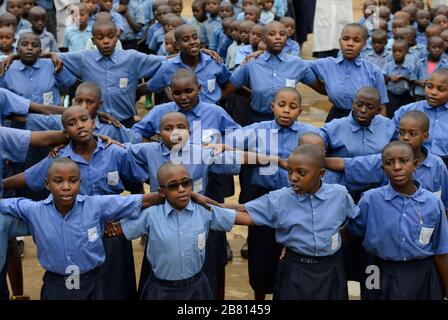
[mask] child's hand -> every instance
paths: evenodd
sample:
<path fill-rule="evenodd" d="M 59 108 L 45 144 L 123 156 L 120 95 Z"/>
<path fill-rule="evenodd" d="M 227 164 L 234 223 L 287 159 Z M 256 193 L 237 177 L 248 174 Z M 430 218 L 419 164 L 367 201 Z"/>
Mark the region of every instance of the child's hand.
<path fill-rule="evenodd" d="M 214 150 L 214 154 L 215 156 L 219 155 L 225 151 L 228 150 L 232 150 L 232 148 L 231 147 L 224 144 L 215 144 L 207 143 L 209 144 L 204 144 L 204 148 L 208 149 L 213 148 Z"/>
<path fill-rule="evenodd" d="M 51 59 L 55 67 L 54 72 L 55 74 L 60 72 L 62 70 L 63 66 L 63 62 L 61 58 L 56 54 L 55 53 L 51 53 Z"/>
<path fill-rule="evenodd" d="M 224 205 L 219 203 L 218 202 L 207 197 L 201 194 L 194 192 L 192 192 L 191 197 L 192 200 L 196 203 L 204 207 L 209 210 L 211 210 L 210 204 L 211 205 L 216 205 L 214 206 L 224 207 Z"/>
<path fill-rule="evenodd" d="M 120 128 L 121 127 L 121 123 L 115 118 L 111 115 L 107 113 L 102 112 L 98 112 L 98 117 L 100 121 L 100 122 L 114 125 L 116 128 Z"/>
<path fill-rule="evenodd" d="M 102 135 L 98 134 L 94 134 L 99 138 L 105 143 L 106 143 L 106 148 L 113 144 L 117 145 L 123 148 L 125 148 L 125 145 L 107 136 Z"/>
<path fill-rule="evenodd" d="M 50 151 L 48 156 L 52 158 L 54 158 L 58 157 L 58 154 L 60 150 L 66 146 L 65 144 L 60 144 L 62 145 L 59 145 L 55 147 Z"/>
<path fill-rule="evenodd" d="M 282 168 L 283 169 L 287 170 L 287 161 L 288 163 L 287 159 L 278 158 L 278 167 Z"/>
<path fill-rule="evenodd" d="M 127 5 L 121 4 L 116 8 L 116 10 L 115 11 L 120 14 L 125 14 L 128 10 L 128 9 Z"/>
<path fill-rule="evenodd" d="M 241 65 L 245 64 L 251 60 L 254 59 L 258 58 L 260 55 L 264 53 L 264 51 L 260 50 L 258 50 L 247 56 L 245 58 L 242 62 Z"/>
<path fill-rule="evenodd" d="M 206 49 L 204 48 L 200 51 L 212 57 L 218 64 L 222 64 L 223 62 L 222 58 L 220 57 L 218 53 L 212 50 Z"/>
<path fill-rule="evenodd" d="M 104 223 L 104 231 L 105 235 L 109 237 L 122 236 L 124 235 L 120 222 L 115 222 L 110 220 Z"/>
<path fill-rule="evenodd" d="M 401 76 L 397 75 L 390 75 L 389 77 L 390 81 L 394 82 L 398 82 L 401 78 Z"/>

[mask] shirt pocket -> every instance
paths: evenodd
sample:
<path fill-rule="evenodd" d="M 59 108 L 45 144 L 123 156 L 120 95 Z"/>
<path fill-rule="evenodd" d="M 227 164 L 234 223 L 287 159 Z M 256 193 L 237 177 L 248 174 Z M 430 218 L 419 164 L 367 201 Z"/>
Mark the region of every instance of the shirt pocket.
<path fill-rule="evenodd" d="M 196 251 L 205 252 L 207 239 L 207 231 L 204 229 L 198 229 L 193 232 L 193 247 L 194 251 Z"/>
<path fill-rule="evenodd" d="M 82 246 L 86 249 L 91 249 L 98 246 L 102 244 L 101 234 L 101 230 L 99 224 L 97 223 L 92 223 L 94 224 L 84 226 L 81 228 L 81 232 Z"/>
<path fill-rule="evenodd" d="M 113 78 L 113 82 L 112 86 L 121 92 L 127 92 L 129 88 L 130 82 L 130 76 L 126 74 L 120 74 L 122 75 L 118 75 Z"/>
<path fill-rule="evenodd" d="M 435 229 L 435 224 L 431 225 L 432 224 L 419 224 L 415 229 L 415 235 L 414 237 L 416 242 L 418 246 L 422 247 L 426 247 L 431 245 L 432 239 Z"/>

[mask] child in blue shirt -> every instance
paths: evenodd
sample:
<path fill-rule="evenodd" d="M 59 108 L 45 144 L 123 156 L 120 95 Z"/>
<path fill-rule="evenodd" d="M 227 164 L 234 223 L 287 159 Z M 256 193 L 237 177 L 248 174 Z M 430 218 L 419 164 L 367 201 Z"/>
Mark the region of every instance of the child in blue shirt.
<path fill-rule="evenodd" d="M 152 43 L 154 35 L 157 31 L 162 29 L 162 23 L 165 15 L 172 12 L 171 8 L 167 5 L 159 5 L 155 11 L 155 19 L 156 19 L 155 23 L 151 25 L 148 29 L 146 36 L 145 43 L 148 48 L 149 48 L 151 43 Z"/>
<path fill-rule="evenodd" d="M 438 36 L 435 36 L 428 39 L 428 52 L 427 56 L 419 61 L 416 68 L 416 76 L 417 80 L 415 82 L 415 95 L 417 100 L 422 100 L 424 95 L 424 91 L 425 85 L 429 76 L 435 71 L 442 68 L 448 68 L 448 58 L 444 54 L 444 42 L 442 38 Z"/>
<path fill-rule="evenodd" d="M 23 4 L 22 0 L 7 0 L 7 2 L 6 11 L 12 14 L 16 17 L 17 21 L 17 23 L 16 34 L 17 34 L 22 30 L 31 28 L 31 23 L 28 21 L 22 18 L 23 10 Z"/>
<path fill-rule="evenodd" d="M 91 30 L 88 26 L 88 13 L 87 6 L 83 3 L 77 4 L 79 18 L 73 26 L 66 28 L 64 33 L 64 37 L 61 50 L 62 52 L 69 51 L 79 51 L 83 50 L 86 46 L 88 41 L 92 35 Z"/>
<path fill-rule="evenodd" d="M 206 4 L 205 0 L 196 0 L 192 2 L 192 7 L 193 17 L 187 22 L 190 24 L 196 27 L 198 33 L 201 37 L 201 43 L 205 45 L 207 44 L 207 41 L 204 34 L 202 32 L 202 26 L 203 22 L 207 19 L 207 17 L 205 9 Z"/>
<path fill-rule="evenodd" d="M 256 225 L 265 225 L 274 228 L 277 242 L 286 247 L 286 254 L 279 264 L 275 281 L 273 298 L 277 300 L 318 299 L 333 299 L 340 300 L 348 298 L 347 284 L 341 250 L 341 239 L 340 228 L 346 223 L 347 219 L 355 219 L 359 214 L 359 210 L 344 187 L 336 184 L 327 184 L 320 181 L 325 172 L 325 164 L 324 151 L 317 146 L 307 144 L 297 147 L 289 157 L 287 165 L 290 187 L 271 192 L 255 200 L 235 208 L 240 211 L 247 211 L 243 219 L 238 219 L 237 224 Z"/>
<path fill-rule="evenodd" d="M 371 87 L 364 87 L 359 90 L 354 100 L 351 113 L 346 117 L 332 120 L 319 130 L 324 138 L 326 147 L 329 155 L 344 157 L 351 157 L 376 153 L 380 152 L 383 148 L 393 137 L 396 129 L 393 121 L 379 114 L 381 98 L 377 90 Z"/>
<path fill-rule="evenodd" d="M 97 12 L 105 12 L 109 13 L 111 15 L 113 23 L 115 24 L 119 34 L 123 31 L 124 28 L 122 16 L 118 13 L 112 10 L 113 6 L 113 1 L 111 0 L 98 0 L 98 5 L 99 11 L 97 9 L 93 15 L 90 15 L 90 17 L 88 21 L 88 26 L 92 28 L 93 28 L 93 26 L 96 21 L 96 17 Z"/>
<path fill-rule="evenodd" d="M 219 15 L 219 11 L 221 0 L 206 0 L 205 9 L 209 17 L 202 24 L 202 32 L 205 36 L 206 42 L 209 46 L 213 41 L 213 34 L 216 29 L 221 28 L 221 18 Z"/>
<path fill-rule="evenodd" d="M 251 21 L 256 24 L 260 22 L 261 10 L 258 6 L 254 5 L 250 5 L 252 6 L 248 6 L 244 11 L 244 21 Z"/>
<path fill-rule="evenodd" d="M 417 23 L 417 27 L 416 32 L 417 36 L 416 40 L 417 44 L 419 44 L 425 46 L 427 45 L 426 30 L 430 23 L 431 18 L 430 17 L 430 13 L 426 10 L 418 10 L 417 13 L 417 20 L 416 18 Z"/>
<path fill-rule="evenodd" d="M 233 21 L 235 21 L 233 18 L 229 17 L 223 19 L 221 32 L 216 32 L 219 33 L 217 46 L 216 50 L 219 56 L 225 61 L 228 49 L 232 43 L 233 41 L 232 37 L 231 36 L 231 25 Z"/>
<path fill-rule="evenodd" d="M 393 61 L 388 62 L 384 68 L 383 71 L 384 76 L 388 93 L 389 104 L 387 106 L 387 115 L 389 118 L 393 118 L 395 111 L 402 106 L 410 103 L 414 101 L 413 97 L 411 95 L 411 87 L 416 79 L 415 69 L 415 65 L 406 59 L 408 52 L 408 43 L 403 40 L 396 40 L 393 45 L 392 49 Z"/>
<path fill-rule="evenodd" d="M 168 4 L 172 10 L 172 11 L 176 16 L 181 17 L 182 12 L 183 8 L 183 1 L 181 0 L 168 0 Z"/>
<path fill-rule="evenodd" d="M 26 32 L 31 32 L 39 36 L 41 44 L 41 49 L 43 53 L 54 52 L 59 52 L 57 45 L 56 40 L 52 34 L 46 30 L 46 21 L 47 19 L 45 10 L 42 8 L 37 6 L 30 9 L 30 15 L 31 29 L 24 29 L 17 33 L 20 35 Z"/>
<path fill-rule="evenodd" d="M 378 285 L 371 288 L 366 286 L 363 298 L 370 300 L 425 300 L 432 299 L 439 300 L 446 296 L 448 291 L 448 228 L 444 206 L 440 200 L 430 192 L 421 187 L 421 183 L 412 179 L 417 163 L 412 148 L 409 144 L 401 142 L 392 142 L 385 147 L 382 153 L 382 167 L 391 182 L 387 185 L 376 189 L 370 190 L 364 193 L 359 203 L 360 215 L 353 221 L 349 222 L 347 229 L 351 234 L 364 237 L 363 246 L 374 257 L 372 263 L 378 267 L 381 275 Z"/>
<path fill-rule="evenodd" d="M 300 46 L 297 41 L 293 40 L 294 35 L 296 27 L 295 20 L 290 17 L 285 17 L 280 20 L 280 21 L 285 27 L 287 32 L 288 38 L 284 49 L 286 52 L 288 54 L 296 56 L 300 56 Z"/>
<path fill-rule="evenodd" d="M 245 58 L 254 52 L 258 51 L 259 49 L 259 45 L 263 37 L 264 30 L 264 26 L 260 24 L 255 24 L 252 28 L 250 32 L 249 41 L 249 45 L 246 45 L 240 48 L 239 49 L 236 56 L 235 61 L 235 65 L 236 67 L 240 65 L 244 60 Z"/>
<path fill-rule="evenodd" d="M 264 25 L 270 22 L 274 21 L 276 16 L 274 10 L 273 11 L 274 0 L 263 0 L 258 2 L 259 6 L 261 6 L 262 10 L 260 14 L 259 22 Z"/>
<path fill-rule="evenodd" d="M 124 50 L 131 49 L 138 50 L 138 35 L 143 26 L 145 22 L 145 14 L 142 9 L 141 6 L 133 1 L 127 0 L 120 0 L 118 7 L 114 10 L 122 16 L 123 24 L 123 28 L 122 32 L 119 37 L 122 44 Z"/>
<path fill-rule="evenodd" d="M 0 27 L 0 61 L 2 61 L 8 56 L 11 54 L 15 53 L 15 49 L 14 45 L 15 39 L 14 33 L 12 29 L 8 27 Z"/>
<path fill-rule="evenodd" d="M 384 30 L 375 30 L 371 35 L 371 43 L 372 41 L 371 49 L 367 49 L 363 54 L 363 58 L 368 61 L 382 69 L 385 65 L 387 60 L 388 55 L 388 51 L 386 50 L 386 46 L 388 41 L 387 34 Z"/>

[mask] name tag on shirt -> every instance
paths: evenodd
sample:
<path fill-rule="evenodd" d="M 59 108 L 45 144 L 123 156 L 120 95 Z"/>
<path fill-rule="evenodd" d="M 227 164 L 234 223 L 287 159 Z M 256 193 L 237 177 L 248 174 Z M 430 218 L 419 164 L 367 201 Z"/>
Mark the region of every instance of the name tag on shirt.
<path fill-rule="evenodd" d="M 295 88 L 296 86 L 296 81 L 293 79 L 286 79 L 286 83 L 285 86 L 288 87 Z"/>
<path fill-rule="evenodd" d="M 434 228 L 432 228 L 422 227 L 420 234 L 419 241 L 422 245 L 426 245 L 429 244 L 430 240 L 434 230 Z"/>
<path fill-rule="evenodd" d="M 336 233 L 336 234 L 332 236 L 331 243 L 331 250 L 335 250 L 338 249 L 339 245 L 339 233 Z"/>
<path fill-rule="evenodd" d="M 120 78 L 119 83 L 119 87 L 123 89 L 123 88 L 127 88 L 128 86 L 128 78 Z"/>
<path fill-rule="evenodd" d="M 205 249 L 206 239 L 206 232 L 205 232 L 198 234 L 198 248 L 199 250 L 203 250 Z"/>
<path fill-rule="evenodd" d="M 115 186 L 118 184 L 119 180 L 119 176 L 118 171 L 114 171 L 112 172 L 108 172 L 108 185 Z"/>
<path fill-rule="evenodd" d="M 207 84 L 208 90 L 209 92 L 213 92 L 215 90 L 216 84 L 216 79 L 211 79 L 209 80 L 208 80 Z"/>
<path fill-rule="evenodd" d="M 93 242 L 97 240 L 98 239 L 98 235 L 96 226 L 94 227 L 93 227 L 89 229 L 88 230 L 88 240 L 89 242 Z"/>
<path fill-rule="evenodd" d="M 53 104 L 53 92 L 50 91 L 48 92 L 43 93 L 43 104 Z"/>
<path fill-rule="evenodd" d="M 193 192 L 201 192 L 203 189 L 203 180 L 202 178 L 194 182 L 193 188 Z"/>
<path fill-rule="evenodd" d="M 437 191 L 433 192 L 433 193 L 436 197 L 440 199 L 441 197 L 441 190 Z"/>

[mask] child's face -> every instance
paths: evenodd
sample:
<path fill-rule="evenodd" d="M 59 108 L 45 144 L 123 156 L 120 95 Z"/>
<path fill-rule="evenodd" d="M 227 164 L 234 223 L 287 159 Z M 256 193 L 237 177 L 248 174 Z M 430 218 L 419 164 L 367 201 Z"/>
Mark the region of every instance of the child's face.
<path fill-rule="evenodd" d="M 394 45 L 392 49 L 393 56 L 395 63 L 400 64 L 404 62 L 406 54 L 408 53 L 408 50 L 406 46 L 404 45 L 398 44 L 400 45 Z"/>
<path fill-rule="evenodd" d="M 65 131 L 73 141 L 83 144 L 88 142 L 93 139 L 93 131 L 95 127 L 95 123 L 92 119 L 88 111 L 84 108 L 72 107 L 73 110 L 70 111 L 69 115 L 66 116 L 63 123 Z"/>
<path fill-rule="evenodd" d="M 41 52 L 41 45 L 38 37 L 32 34 L 30 34 L 21 37 L 18 45 L 17 52 L 18 55 L 23 64 L 30 66 L 34 64 L 40 56 Z"/>
<path fill-rule="evenodd" d="M 96 12 L 97 8 L 97 4 L 98 0 L 83 0 L 82 2 L 86 5 L 89 15 L 90 15 Z"/>
<path fill-rule="evenodd" d="M 160 134 L 162 142 L 171 150 L 174 146 L 176 150 L 180 150 L 188 141 L 189 138 L 188 123 L 185 118 L 175 115 L 171 115 L 164 119 L 160 126 Z"/>
<path fill-rule="evenodd" d="M 32 25 L 32 29 L 34 33 L 40 34 L 43 32 L 46 26 L 46 14 L 37 14 L 39 15 L 32 14 L 30 17 L 30 21 Z"/>
<path fill-rule="evenodd" d="M 268 11 L 272 10 L 274 2 L 273 0 L 265 0 L 263 4 L 263 10 Z"/>
<path fill-rule="evenodd" d="M 251 30 L 249 40 L 250 43 L 253 48 L 257 49 L 259 44 L 262 39 L 263 35 L 263 27 L 258 25 L 255 25 Z"/>
<path fill-rule="evenodd" d="M 294 36 L 295 30 L 295 25 L 294 21 L 288 21 L 283 23 L 285 27 L 287 34 L 288 38 L 290 38 Z"/>
<path fill-rule="evenodd" d="M 385 36 L 372 36 L 372 47 L 376 53 L 380 53 L 384 52 L 385 47 L 387 43 L 387 35 L 383 35 Z"/>
<path fill-rule="evenodd" d="M 196 6 L 192 6 L 192 9 L 194 17 L 199 21 L 202 21 L 207 18 L 206 17 L 205 11 L 203 6 L 199 5 L 194 5 Z"/>
<path fill-rule="evenodd" d="M 288 176 L 289 181 L 291 185 L 292 190 L 297 194 L 314 193 L 319 189 L 321 182 L 321 178 L 323 177 L 325 170 L 317 165 L 310 156 L 306 155 L 302 155 L 293 155 L 289 157 L 287 166 Z"/>
<path fill-rule="evenodd" d="M 239 41 L 239 25 L 241 25 L 237 22 L 231 24 L 231 36 L 232 40 L 237 41 Z"/>
<path fill-rule="evenodd" d="M 60 212 L 67 212 L 72 206 L 79 192 L 81 179 L 79 169 L 74 164 L 68 163 L 60 163 L 53 166 L 48 174 L 48 176 L 45 180 L 46 187 L 51 192 L 55 206 Z"/>
<path fill-rule="evenodd" d="M 393 35 L 395 35 L 398 29 L 401 28 L 405 27 L 409 24 L 403 19 L 398 18 L 400 19 L 394 19 L 392 26 L 392 31 Z"/>
<path fill-rule="evenodd" d="M 425 32 L 427 40 L 428 39 L 430 39 L 432 37 L 436 36 L 440 36 L 441 32 L 442 32 L 441 28 L 437 25 L 431 25 L 429 26 L 428 26 Z"/>
<path fill-rule="evenodd" d="M 295 122 L 302 111 L 301 105 L 299 97 L 291 92 L 285 91 L 281 91 L 277 96 L 271 107 L 275 118 L 277 123 L 282 127 L 287 128 L 291 126 Z"/>
<path fill-rule="evenodd" d="M 373 119 L 379 112 L 380 102 L 377 97 L 372 95 L 367 92 L 360 91 L 355 98 L 352 108 L 352 114 L 354 119 L 362 126 L 366 126 L 366 127 L 370 125 Z"/>
<path fill-rule="evenodd" d="M 192 189 L 192 180 L 189 175 L 188 171 L 183 167 L 179 166 L 170 168 L 168 173 L 164 177 L 163 181 L 160 181 L 159 193 L 165 197 L 172 207 L 178 210 L 184 209 L 188 204 L 190 202 Z"/>
<path fill-rule="evenodd" d="M 443 105 L 448 102 L 448 78 L 442 74 L 432 74 L 425 87 L 425 96 L 426 100 L 430 106 L 434 107 L 438 107 Z"/>
<path fill-rule="evenodd" d="M 428 50 L 429 58 L 433 60 L 437 60 L 438 61 L 441 57 L 444 51 L 444 44 L 443 40 L 438 38 L 437 42 L 434 38 L 432 39 L 430 39 L 428 45 Z"/>
<path fill-rule="evenodd" d="M 186 77 L 182 79 L 177 79 L 171 83 L 171 91 L 174 102 L 180 107 L 183 112 L 188 111 L 192 109 L 196 106 L 198 102 L 198 98 L 200 91 L 200 86 L 193 81 L 190 77 Z"/>
<path fill-rule="evenodd" d="M 438 15 L 433 19 L 433 23 L 439 25 L 442 30 L 443 31 L 447 29 L 448 29 L 448 18 L 446 16 L 442 15 Z"/>
<path fill-rule="evenodd" d="M 379 0 L 378 3 L 379 6 L 384 6 L 389 8 L 390 9 L 391 9 L 391 5 L 390 0 Z"/>
<path fill-rule="evenodd" d="M 117 40 L 118 40 L 117 35 L 117 29 L 113 26 L 104 25 L 96 28 L 92 34 L 92 41 L 97 47 L 100 52 L 103 56 L 110 56 L 114 52 Z"/>
<path fill-rule="evenodd" d="M 286 29 L 282 24 L 278 23 L 274 23 L 269 25 L 265 27 L 264 40 L 266 47 L 267 51 L 275 55 L 280 53 L 283 49 L 286 43 L 287 39 Z"/>
<path fill-rule="evenodd" d="M 174 37 L 172 34 L 165 36 L 165 49 L 168 53 L 169 55 L 176 54 L 178 50 L 176 48 L 174 45 Z"/>
<path fill-rule="evenodd" d="M 7 4 L 7 12 L 9 12 L 16 16 L 16 17 L 18 21 L 21 17 L 23 13 L 23 5 L 21 0 L 15 0 L 11 1 L 8 1 Z"/>
<path fill-rule="evenodd" d="M 359 54 L 364 46 L 366 41 L 365 40 L 363 31 L 359 28 L 351 27 L 347 27 L 342 31 L 341 37 L 339 41 L 341 49 L 343 53 L 344 58 L 349 60 L 354 59 L 359 56 Z"/>
<path fill-rule="evenodd" d="M 15 17 L 14 18 L 15 19 L 5 19 L 0 26 L 1 27 L 6 27 L 11 28 L 9 29 L 13 30 L 14 35 L 17 28 L 17 21 Z M 14 17 L 10 17 L 12 18 Z"/>
<path fill-rule="evenodd" d="M 422 130 L 421 126 L 418 122 L 418 120 L 410 117 L 405 117 L 400 120 L 398 132 L 398 137 L 399 141 L 409 144 L 413 150 L 418 150 L 424 142 L 428 139 L 429 135 L 427 131 Z"/>
<path fill-rule="evenodd" d="M 191 28 L 185 28 L 185 29 L 182 34 L 179 35 L 179 39 L 180 40 L 176 41 L 176 45 L 182 53 L 183 55 L 193 57 L 198 56 L 200 53 L 201 45 L 197 30 L 193 27 L 189 27 Z"/>
<path fill-rule="evenodd" d="M 84 30 L 87 26 L 88 21 L 89 17 L 89 13 L 88 13 L 87 9 L 80 9 L 79 12 L 78 28 L 81 30 Z"/>
<path fill-rule="evenodd" d="M 221 5 L 219 9 L 219 16 L 223 19 L 229 17 L 233 17 L 234 15 L 233 7 L 230 4 L 226 3 L 222 5 Z"/>
<path fill-rule="evenodd" d="M 101 11 L 105 11 L 110 12 L 112 10 L 113 2 L 112 0 L 99 0 L 99 6 Z"/>
<path fill-rule="evenodd" d="M 251 6 L 256 5 L 256 1 L 254 0 L 243 0 L 242 6 L 244 13 L 248 7 Z"/>
<path fill-rule="evenodd" d="M 430 21 L 430 16 L 429 12 L 425 11 L 419 11 L 417 14 L 417 22 L 420 27 L 424 29 L 429 25 Z"/>
<path fill-rule="evenodd" d="M 402 146 L 395 146 L 390 148 L 383 153 L 382 160 L 382 167 L 386 175 L 389 179 L 391 184 L 395 187 L 402 188 L 412 184 L 412 180 L 413 174 L 416 168 L 417 163 L 417 159 L 414 159 L 412 152 L 409 149 Z"/>
<path fill-rule="evenodd" d="M 77 88 L 75 96 L 73 100 L 73 106 L 78 106 L 83 108 L 88 111 L 89 114 L 92 119 L 96 118 L 97 114 L 97 112 L 102 102 L 101 97 L 97 97 L 94 91 L 89 89 L 89 88 L 84 87 L 82 88 Z"/>
<path fill-rule="evenodd" d="M 27 18 L 30 10 L 34 5 L 34 0 L 23 0 L 23 16 Z"/>
<path fill-rule="evenodd" d="M 177 16 L 181 16 L 181 15 L 183 8 L 183 2 L 180 0 L 171 0 L 169 1 L 169 5 L 171 8 L 173 13 L 177 15 Z"/>
<path fill-rule="evenodd" d="M 240 27 L 239 32 L 239 39 L 242 43 L 247 44 L 249 44 L 249 40 L 251 27 L 242 25 L 244 26 L 242 26 Z"/>
<path fill-rule="evenodd" d="M 443 39 L 444 43 L 444 51 L 447 52 L 448 52 L 448 33 L 446 30 L 445 32 L 441 34 L 441 38 Z"/>
<path fill-rule="evenodd" d="M 245 21 L 251 21 L 255 23 L 257 23 L 260 17 L 259 16 L 258 11 L 256 11 L 256 9 L 252 7 L 249 7 L 244 13 L 244 17 Z"/>
<path fill-rule="evenodd" d="M 170 31 L 174 30 L 179 26 L 185 23 L 184 22 L 182 19 L 178 18 L 175 19 L 169 19 L 167 24 L 166 27 L 166 33 Z"/>
<path fill-rule="evenodd" d="M 207 12 L 214 16 L 214 15 L 218 14 L 220 6 L 220 4 L 218 0 L 207 0 L 206 3 L 206 12 Z"/>
<path fill-rule="evenodd" d="M 11 28 L 6 27 L 2 27 L 1 29 L 0 27 L 0 50 L 3 52 L 10 52 L 12 48 L 13 44 L 15 40 L 14 37 L 14 33 L 13 33 Z"/>

